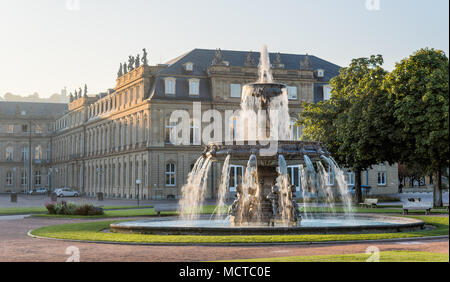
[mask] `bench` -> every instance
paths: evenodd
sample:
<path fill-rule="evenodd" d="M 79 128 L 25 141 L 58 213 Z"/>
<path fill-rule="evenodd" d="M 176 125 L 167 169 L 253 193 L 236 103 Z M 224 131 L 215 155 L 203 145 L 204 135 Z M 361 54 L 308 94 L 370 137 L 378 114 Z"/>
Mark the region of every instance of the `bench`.
<path fill-rule="evenodd" d="M 155 205 L 154 207 L 154 211 L 156 212 L 158 216 L 161 216 L 161 212 L 176 212 L 178 210 L 178 206 L 176 205 Z"/>
<path fill-rule="evenodd" d="M 362 203 L 359 204 L 365 207 L 377 208 L 378 200 L 379 199 L 374 199 L 368 198 Z"/>
<path fill-rule="evenodd" d="M 427 215 L 431 214 L 431 210 L 433 207 L 433 203 L 429 202 L 407 202 L 403 204 L 403 214 L 407 215 L 410 209 L 411 210 L 425 210 L 425 214 Z"/>

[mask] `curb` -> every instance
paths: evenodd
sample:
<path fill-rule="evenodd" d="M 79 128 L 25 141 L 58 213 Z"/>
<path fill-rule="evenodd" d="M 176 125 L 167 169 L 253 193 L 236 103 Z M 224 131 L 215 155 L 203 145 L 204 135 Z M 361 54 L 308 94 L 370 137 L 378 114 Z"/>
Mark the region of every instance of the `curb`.
<path fill-rule="evenodd" d="M 32 238 L 68 242 L 82 243 L 99 244 L 142 246 L 204 246 L 231 247 L 246 246 L 250 247 L 271 246 L 284 246 L 307 245 L 344 245 L 353 244 L 376 243 L 389 243 L 400 242 L 423 241 L 435 241 L 445 239 L 449 240 L 449 235 L 425 237 L 402 238 L 394 239 L 368 240 L 335 241 L 326 241 L 322 242 L 318 241 L 308 242 L 296 242 L 264 243 L 149 243 L 127 242 L 94 241 L 80 240 L 62 239 L 45 237 L 37 236 L 30 233 L 35 230 L 29 230 L 26 235 Z"/>

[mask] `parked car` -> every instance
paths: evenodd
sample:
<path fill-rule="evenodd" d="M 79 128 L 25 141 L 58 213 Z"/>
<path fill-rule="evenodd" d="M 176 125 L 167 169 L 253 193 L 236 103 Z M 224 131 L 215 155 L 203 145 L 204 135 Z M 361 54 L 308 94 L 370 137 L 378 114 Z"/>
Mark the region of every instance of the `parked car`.
<path fill-rule="evenodd" d="M 75 190 L 68 188 L 59 188 L 61 189 L 57 189 L 56 192 L 55 192 L 58 197 L 79 197 L 79 192 Z"/>
<path fill-rule="evenodd" d="M 362 195 L 368 195 L 370 191 L 371 187 L 372 186 L 362 185 L 361 184 L 361 189 Z M 355 186 L 352 186 L 348 188 L 348 192 L 352 195 L 354 196 L 356 193 L 356 191 Z"/>
<path fill-rule="evenodd" d="M 38 189 L 34 189 L 28 192 L 31 195 L 39 195 L 46 194 L 48 193 L 48 189 L 46 188 L 36 188 Z"/>

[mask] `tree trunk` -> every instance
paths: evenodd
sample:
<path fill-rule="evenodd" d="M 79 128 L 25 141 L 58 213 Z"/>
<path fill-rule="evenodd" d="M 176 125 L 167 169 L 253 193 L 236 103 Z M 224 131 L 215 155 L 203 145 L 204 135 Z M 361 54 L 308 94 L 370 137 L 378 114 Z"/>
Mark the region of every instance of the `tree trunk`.
<path fill-rule="evenodd" d="M 440 166 L 436 174 L 437 176 L 437 181 L 435 181 L 434 188 L 434 207 L 441 207 L 443 206 L 442 195 L 442 174 Z"/>
<path fill-rule="evenodd" d="M 358 205 L 358 203 L 362 203 L 362 193 L 361 182 L 362 184 L 361 176 L 362 172 L 361 169 L 356 169 L 355 172 L 355 201 Z"/>

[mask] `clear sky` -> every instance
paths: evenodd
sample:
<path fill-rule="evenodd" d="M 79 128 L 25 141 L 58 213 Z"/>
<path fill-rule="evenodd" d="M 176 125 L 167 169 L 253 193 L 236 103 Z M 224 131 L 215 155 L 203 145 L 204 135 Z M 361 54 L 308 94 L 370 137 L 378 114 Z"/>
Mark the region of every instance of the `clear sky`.
<path fill-rule="evenodd" d="M 271 52 L 312 54 L 345 67 L 352 58 L 380 54 L 385 57 L 385 68 L 391 70 L 396 62 L 423 47 L 431 47 L 449 52 L 449 0 L 379 0 L 379 10 L 367 9 L 366 0 L 181 0 L 79 0 L 79 10 L 75 0 L 0 0 L 0 95 L 10 92 L 15 94 L 28 95 L 38 92 L 42 98 L 58 92 L 66 85 L 70 92 L 87 82 L 91 95 L 113 87 L 120 62 L 126 61 L 129 55 L 136 55 L 145 47 L 149 52 L 150 64 L 163 63 L 192 49 L 199 48 L 258 51 L 263 44 L 267 44 Z"/>

